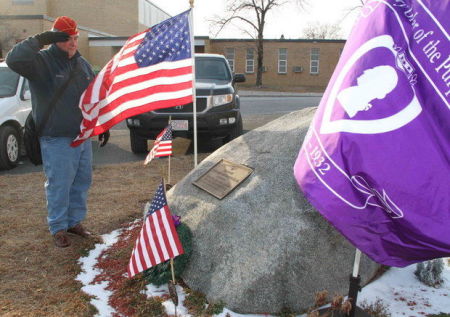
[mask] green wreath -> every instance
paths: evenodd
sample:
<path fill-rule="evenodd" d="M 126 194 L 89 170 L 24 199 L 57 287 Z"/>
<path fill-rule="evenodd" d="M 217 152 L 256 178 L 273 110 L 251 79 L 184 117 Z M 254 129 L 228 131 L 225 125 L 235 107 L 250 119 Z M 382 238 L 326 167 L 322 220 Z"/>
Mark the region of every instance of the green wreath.
<path fill-rule="evenodd" d="M 191 231 L 187 225 L 182 223 L 176 227 L 176 228 L 180 241 L 184 250 L 184 254 L 178 256 L 174 258 L 174 267 L 175 277 L 179 278 L 183 272 L 189 260 L 190 256 L 192 252 L 192 235 Z M 144 277 L 148 282 L 153 284 L 157 286 L 168 283 L 172 278 L 171 270 L 170 265 L 170 261 L 166 261 L 148 269 L 144 273 Z"/>

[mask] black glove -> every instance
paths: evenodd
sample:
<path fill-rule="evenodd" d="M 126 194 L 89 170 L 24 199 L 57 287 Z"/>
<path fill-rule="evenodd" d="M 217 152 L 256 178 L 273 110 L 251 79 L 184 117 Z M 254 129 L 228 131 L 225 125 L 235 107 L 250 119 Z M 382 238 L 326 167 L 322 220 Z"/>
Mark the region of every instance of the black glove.
<path fill-rule="evenodd" d="M 99 143 L 100 147 L 102 147 L 106 145 L 109 139 L 110 135 L 110 133 L 108 129 L 107 131 L 99 135 L 98 138 Z"/>
<path fill-rule="evenodd" d="M 47 31 L 42 33 L 35 35 L 35 37 L 39 42 L 40 45 L 43 46 L 58 42 L 65 42 L 69 40 L 70 36 L 70 35 L 64 32 Z"/>

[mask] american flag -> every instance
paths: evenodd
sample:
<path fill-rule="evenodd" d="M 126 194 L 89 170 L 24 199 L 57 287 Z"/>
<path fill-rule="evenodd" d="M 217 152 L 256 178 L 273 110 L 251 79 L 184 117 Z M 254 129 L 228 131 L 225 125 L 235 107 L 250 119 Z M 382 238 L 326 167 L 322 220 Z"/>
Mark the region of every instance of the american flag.
<path fill-rule="evenodd" d="M 155 157 L 159 157 L 170 156 L 172 153 L 172 126 L 169 124 L 156 138 L 152 149 L 148 154 L 144 162 L 144 165 L 146 165 Z"/>
<path fill-rule="evenodd" d="M 166 200 L 163 181 L 161 182 L 155 194 L 145 220 L 139 236 L 136 241 L 134 249 L 132 253 L 128 267 L 128 275 L 131 277 L 151 267 L 184 253 L 182 246 L 175 228 L 171 214 Z"/>
<path fill-rule="evenodd" d="M 72 146 L 77 146 L 90 137 L 101 134 L 116 124 L 132 116 L 157 109 L 177 106 L 192 102 L 193 87 L 191 39 L 189 21 L 190 10 L 166 20 L 141 33 L 137 34 L 130 38 L 118 53 L 109 61 L 82 95 L 80 101 L 80 107 L 83 117 L 79 136 L 72 142 Z"/>

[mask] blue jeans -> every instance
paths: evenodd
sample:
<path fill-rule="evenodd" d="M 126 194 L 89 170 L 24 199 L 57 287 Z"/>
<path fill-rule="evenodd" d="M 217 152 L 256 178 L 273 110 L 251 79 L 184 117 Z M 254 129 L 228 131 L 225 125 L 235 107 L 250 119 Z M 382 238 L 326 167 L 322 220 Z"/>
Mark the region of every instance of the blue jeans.
<path fill-rule="evenodd" d="M 92 148 L 90 139 L 86 141 L 77 147 L 69 146 L 73 139 L 64 137 L 44 137 L 40 138 L 41 151 L 42 155 L 44 171 L 47 179 L 45 183 L 47 202 L 48 216 L 47 218 L 50 231 L 52 235 L 61 230 L 66 230 L 74 226 L 84 220 L 87 212 L 87 196 L 88 190 L 92 182 Z"/>

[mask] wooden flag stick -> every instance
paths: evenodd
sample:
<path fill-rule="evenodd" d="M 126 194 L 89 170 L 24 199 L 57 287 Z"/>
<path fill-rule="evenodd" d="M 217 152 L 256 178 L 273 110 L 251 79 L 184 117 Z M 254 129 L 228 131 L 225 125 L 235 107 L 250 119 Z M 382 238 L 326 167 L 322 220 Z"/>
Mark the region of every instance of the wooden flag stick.
<path fill-rule="evenodd" d="M 178 295 L 176 289 L 175 277 L 174 272 L 174 265 L 173 258 L 171 258 L 170 261 L 171 268 L 172 274 L 172 281 L 169 281 L 168 285 L 169 291 L 169 293 L 175 308 L 175 316 L 177 316 L 177 315 Z"/>
<path fill-rule="evenodd" d="M 169 154 L 168 163 L 168 184 L 171 184 L 171 157 Z"/>
<path fill-rule="evenodd" d="M 172 257 L 170 260 L 171 271 L 172 275 L 172 280 L 174 284 L 176 284 L 175 277 L 174 266 L 174 262 Z"/>
<path fill-rule="evenodd" d="M 175 274 L 174 267 L 174 261 L 172 257 L 170 260 L 170 263 L 172 278 L 171 282 L 169 279 L 168 285 L 169 293 L 175 308 L 175 316 L 177 316 L 178 296 L 176 288 Z M 164 179 L 162 179 L 163 185 L 164 193 L 166 196 L 166 185 Z"/>
<path fill-rule="evenodd" d="M 194 6 L 194 0 L 189 0 L 190 6 L 192 9 Z"/>
<path fill-rule="evenodd" d="M 172 281 L 175 286 L 176 283 L 175 278 L 174 265 L 174 261 L 172 257 L 170 260 L 171 271 L 172 277 Z M 166 195 L 166 186 L 164 178 L 162 180 L 163 183 L 164 195 Z"/>
<path fill-rule="evenodd" d="M 158 168 L 161 176 L 162 178 L 165 176 L 163 176 L 165 173 L 164 168 L 165 170 L 163 162 L 160 162 L 163 160 L 158 160 L 157 165 L 158 163 Z"/>

